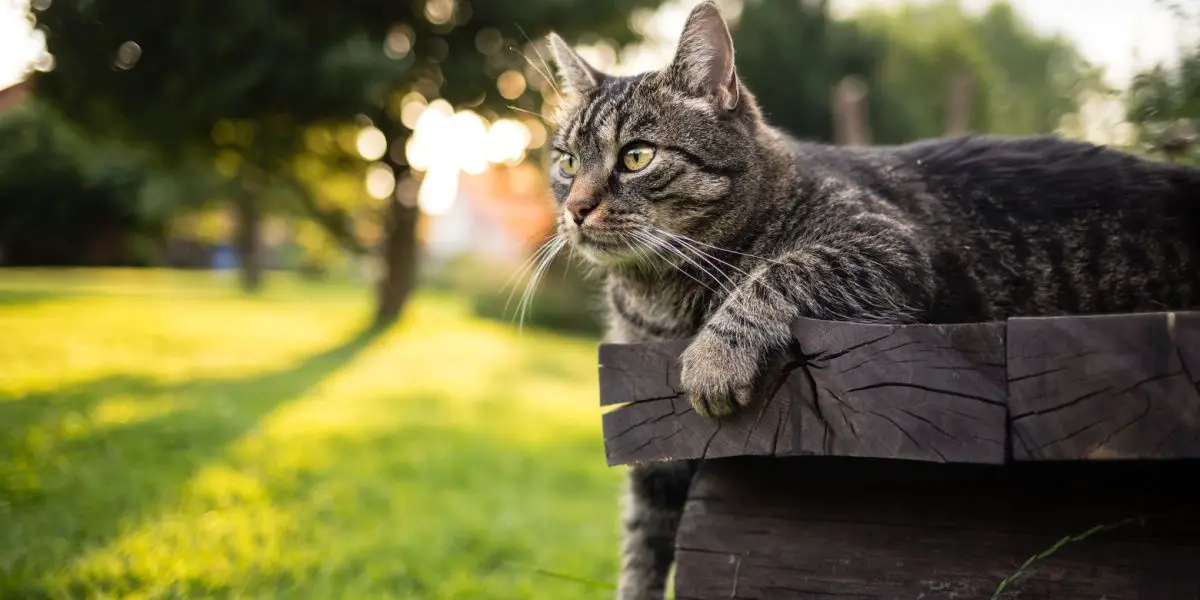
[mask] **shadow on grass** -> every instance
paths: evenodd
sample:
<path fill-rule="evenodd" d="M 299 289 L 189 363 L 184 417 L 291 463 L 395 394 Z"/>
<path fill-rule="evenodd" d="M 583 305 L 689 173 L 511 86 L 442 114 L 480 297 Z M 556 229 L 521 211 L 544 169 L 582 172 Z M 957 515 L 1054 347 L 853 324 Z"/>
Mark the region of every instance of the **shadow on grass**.
<path fill-rule="evenodd" d="M 65 568 L 78 558 L 117 539 L 122 522 L 135 521 L 179 493 L 180 488 L 202 465 L 225 452 L 229 445 L 254 428 L 261 418 L 277 407 L 298 398 L 350 362 L 378 336 L 380 330 L 366 329 L 340 344 L 308 358 L 289 369 L 245 378 L 215 378 L 168 384 L 130 376 L 109 377 L 0 403 L 0 574 L 13 583 L 26 578 L 26 586 L 45 572 Z M 159 401 L 165 408 L 140 421 L 95 426 L 87 418 L 105 399 L 128 398 L 136 403 Z M 32 587 L 30 598 L 45 595 Z M 0 597 L 15 591 L 0 589 Z M 54 564 L 45 564 L 50 555 Z"/>
<path fill-rule="evenodd" d="M 40 290 L 8 290 L 0 289 L 0 309 L 29 305 L 33 305 L 60 299 L 70 296 L 70 293 L 58 291 Z"/>

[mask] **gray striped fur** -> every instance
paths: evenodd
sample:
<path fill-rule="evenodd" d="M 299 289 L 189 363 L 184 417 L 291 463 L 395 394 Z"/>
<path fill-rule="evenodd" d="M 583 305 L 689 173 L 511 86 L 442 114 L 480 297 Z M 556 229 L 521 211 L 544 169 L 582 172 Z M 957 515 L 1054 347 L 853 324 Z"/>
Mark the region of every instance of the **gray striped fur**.
<path fill-rule="evenodd" d="M 559 203 L 591 210 L 580 227 L 564 209 L 558 233 L 607 280 L 609 340 L 628 343 L 695 337 L 682 357 L 682 385 L 697 412 L 719 419 L 748 405 L 767 365 L 790 350 L 789 324 L 798 316 L 885 323 L 982 321 L 1012 316 L 1124 312 L 1195 307 L 1200 289 L 1200 175 L 1193 169 L 1147 161 L 1114 150 L 1052 137 L 1007 138 L 972 136 L 874 148 L 833 147 L 798 141 L 765 123 L 751 93 L 737 79 L 728 31 L 716 5 L 705 1 L 692 12 L 671 66 L 628 78 L 599 74 L 556 36 L 551 41 L 568 93 L 558 115 L 553 143 L 557 154 L 577 157 L 578 170 L 572 177 L 552 163 L 550 181 Z M 673 553 L 674 538 L 694 463 L 641 465 L 630 470 L 618 599 L 661 599 Z M 621 170 L 621 151 L 639 141 L 657 150 L 649 166 L 633 173 Z"/>

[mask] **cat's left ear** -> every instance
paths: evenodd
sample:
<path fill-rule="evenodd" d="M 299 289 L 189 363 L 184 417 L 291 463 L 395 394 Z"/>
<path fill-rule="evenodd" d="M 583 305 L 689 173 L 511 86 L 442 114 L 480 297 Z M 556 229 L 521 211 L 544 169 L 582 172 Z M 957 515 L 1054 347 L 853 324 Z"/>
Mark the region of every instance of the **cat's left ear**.
<path fill-rule="evenodd" d="M 694 8 L 688 18 L 679 42 L 669 73 L 674 83 L 686 91 L 700 97 L 711 98 L 726 110 L 733 110 L 739 104 L 739 84 L 734 63 L 734 47 L 728 26 L 718 6 L 711 0 L 706 0 Z"/>
<path fill-rule="evenodd" d="M 584 60 L 568 43 L 555 33 L 550 33 L 547 38 L 556 63 L 558 75 L 566 93 L 585 93 L 599 86 L 604 76 Z"/>

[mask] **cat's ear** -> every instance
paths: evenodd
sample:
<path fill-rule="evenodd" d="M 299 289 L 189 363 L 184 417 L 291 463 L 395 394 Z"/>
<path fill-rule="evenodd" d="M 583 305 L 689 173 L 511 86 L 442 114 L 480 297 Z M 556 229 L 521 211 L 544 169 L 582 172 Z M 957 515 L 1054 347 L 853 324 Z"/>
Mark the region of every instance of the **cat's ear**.
<path fill-rule="evenodd" d="M 737 107 L 739 100 L 739 85 L 734 63 L 734 47 L 728 26 L 718 6 L 711 0 L 705 0 L 694 8 L 688 18 L 679 42 L 669 73 L 674 83 L 693 95 L 714 99 L 723 109 L 732 110 Z"/>
<path fill-rule="evenodd" d="M 555 33 L 549 33 L 548 40 L 557 68 L 558 76 L 566 93 L 585 93 L 599 86 L 603 78 L 602 74 L 585 61 L 568 43 Z"/>

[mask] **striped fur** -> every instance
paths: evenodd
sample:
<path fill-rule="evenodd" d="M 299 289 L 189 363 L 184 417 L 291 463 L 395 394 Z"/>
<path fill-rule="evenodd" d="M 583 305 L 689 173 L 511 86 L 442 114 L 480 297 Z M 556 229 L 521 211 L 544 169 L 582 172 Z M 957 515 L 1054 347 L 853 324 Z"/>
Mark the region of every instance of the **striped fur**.
<path fill-rule="evenodd" d="M 888 323 L 981 321 L 1011 316 L 1127 312 L 1195 307 L 1200 297 L 1200 172 L 1057 137 L 1007 138 L 971 136 L 890 147 L 846 148 L 798 142 L 764 122 L 751 93 L 736 79 L 727 29 L 715 5 L 705 1 L 692 12 L 673 63 L 662 71 L 618 78 L 594 71 L 557 37 L 551 42 L 569 93 L 560 111 L 553 143 L 557 154 L 575 156 L 579 169 L 572 175 L 552 165 L 550 182 L 558 201 L 594 207 L 580 226 L 564 210 L 558 229 L 577 252 L 606 276 L 610 339 L 619 343 L 694 338 L 682 358 L 682 386 L 698 412 L 718 419 L 748 405 L 767 365 L 789 349 L 789 324 L 798 316 Z M 618 597 L 622 600 L 662 598 L 675 536 L 694 463 L 637 465 L 630 472 Z M 633 173 L 621 169 L 622 150 L 635 141 L 651 144 L 657 152 L 649 166 Z"/>

